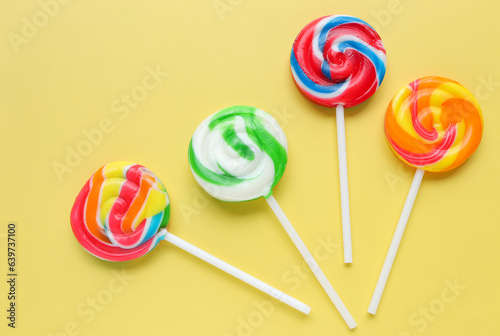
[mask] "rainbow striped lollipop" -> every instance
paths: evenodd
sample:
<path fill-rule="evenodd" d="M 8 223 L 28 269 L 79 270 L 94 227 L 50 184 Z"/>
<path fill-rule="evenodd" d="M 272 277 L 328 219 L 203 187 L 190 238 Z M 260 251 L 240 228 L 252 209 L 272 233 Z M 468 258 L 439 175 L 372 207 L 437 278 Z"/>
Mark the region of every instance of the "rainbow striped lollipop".
<path fill-rule="evenodd" d="M 226 108 L 206 118 L 195 131 L 189 146 L 189 161 L 193 175 L 198 183 L 208 194 L 222 201 L 236 202 L 252 200 L 257 198 L 264 197 L 335 306 L 351 329 L 355 327 L 356 323 L 328 280 L 273 196 L 272 189 L 282 177 L 287 161 L 287 141 L 283 131 L 275 119 L 264 111 L 254 107 L 241 105 Z"/>
<path fill-rule="evenodd" d="M 394 153 L 407 164 L 416 168 L 415 174 L 394 235 L 373 295 L 368 310 L 370 314 L 375 314 L 379 304 L 400 243 L 425 171 L 434 172 L 444 172 L 455 168 L 465 162 L 479 146 L 483 131 L 483 121 L 481 109 L 476 99 L 467 89 L 457 82 L 446 78 L 435 76 L 428 76 L 416 80 L 398 91 L 388 106 L 385 118 L 385 132 L 390 146 Z"/>
<path fill-rule="evenodd" d="M 344 254 L 344 263 L 352 263 L 352 251 L 346 149 L 344 114 L 344 109 L 360 104 L 373 95 L 380 85 L 385 75 L 386 67 L 386 53 L 380 37 L 373 28 L 364 21 L 355 17 L 344 15 L 333 15 L 319 18 L 311 22 L 298 34 L 293 45 L 290 60 L 292 76 L 299 90 L 309 99 L 319 105 L 326 107 L 336 107 L 337 129 L 343 236 Z"/>
<path fill-rule="evenodd" d="M 91 254 L 101 259 L 111 261 L 127 261 L 143 256 L 157 246 L 161 240 L 165 240 L 285 303 L 305 314 L 310 313 L 310 307 L 299 301 L 192 245 L 167 231 L 170 209 L 170 204 L 167 192 L 163 184 L 149 169 L 135 163 L 119 161 L 107 164 L 92 175 L 78 195 L 71 211 L 71 225 L 75 236 L 80 244 Z"/>

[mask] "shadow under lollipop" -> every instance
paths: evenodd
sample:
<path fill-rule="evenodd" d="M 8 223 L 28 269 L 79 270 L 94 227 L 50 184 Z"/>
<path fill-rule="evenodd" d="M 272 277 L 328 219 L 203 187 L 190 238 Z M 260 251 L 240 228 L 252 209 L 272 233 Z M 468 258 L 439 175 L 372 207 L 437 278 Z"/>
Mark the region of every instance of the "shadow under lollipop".
<path fill-rule="evenodd" d="M 98 170 L 87 182 L 77 197 L 71 212 L 71 225 L 78 242 L 91 254 L 101 259 L 109 261 L 126 261 L 141 257 L 153 249 L 160 241 L 165 240 L 216 267 L 281 301 L 305 314 L 309 314 L 311 308 L 303 303 L 187 242 L 167 231 L 170 209 L 169 197 L 163 183 L 148 169 L 135 163 L 119 161 L 107 164 Z"/>
<path fill-rule="evenodd" d="M 193 175 L 200 186 L 210 195 L 220 200 L 230 202 L 239 202 L 252 200 L 263 197 L 269 205 L 343 318 L 351 329 L 355 327 L 356 323 L 325 275 L 272 195 L 272 188 L 278 183 L 284 172 L 287 161 L 287 143 L 285 135 L 278 123 L 273 117 L 264 111 L 254 107 L 241 105 L 226 108 L 210 116 L 203 121 L 196 130 L 189 146 L 189 161 Z"/>
<path fill-rule="evenodd" d="M 344 109 L 360 104 L 372 96 L 380 85 L 385 75 L 386 67 L 386 53 L 380 37 L 373 28 L 364 21 L 356 17 L 344 15 L 333 15 L 319 18 L 311 22 L 303 28 L 296 38 L 291 51 L 290 64 L 293 78 L 299 90 L 310 100 L 318 105 L 330 108 L 336 107 L 339 172 L 344 258 L 344 263 L 353 263 L 347 166 Z"/>
<path fill-rule="evenodd" d="M 375 316 L 413 206 L 425 171 L 434 172 L 444 172 L 456 168 L 467 160 L 477 148 L 481 140 L 483 129 L 482 113 L 478 102 L 470 92 L 456 81 L 438 76 L 428 76 L 416 80 L 398 91 L 388 106 L 385 117 L 385 131 L 390 147 L 397 156 L 407 164 L 416 168 L 415 174 L 400 217 L 367 312 Z"/>

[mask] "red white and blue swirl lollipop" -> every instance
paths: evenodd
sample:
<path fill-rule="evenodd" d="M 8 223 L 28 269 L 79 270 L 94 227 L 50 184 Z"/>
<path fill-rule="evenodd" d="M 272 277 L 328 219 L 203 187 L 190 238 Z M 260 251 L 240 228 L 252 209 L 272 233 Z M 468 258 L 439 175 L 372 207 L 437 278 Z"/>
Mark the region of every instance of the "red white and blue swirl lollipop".
<path fill-rule="evenodd" d="M 336 107 L 338 147 L 344 250 L 344 260 L 347 264 L 352 262 L 352 254 L 347 171 L 345 141 L 344 109 L 360 104 L 373 95 L 380 85 L 384 77 L 386 69 L 386 53 L 380 37 L 374 29 L 364 21 L 355 17 L 343 15 L 334 15 L 319 18 L 309 23 L 298 35 L 293 45 L 290 59 L 292 76 L 299 90 L 309 99 L 319 105 L 326 107 Z"/>

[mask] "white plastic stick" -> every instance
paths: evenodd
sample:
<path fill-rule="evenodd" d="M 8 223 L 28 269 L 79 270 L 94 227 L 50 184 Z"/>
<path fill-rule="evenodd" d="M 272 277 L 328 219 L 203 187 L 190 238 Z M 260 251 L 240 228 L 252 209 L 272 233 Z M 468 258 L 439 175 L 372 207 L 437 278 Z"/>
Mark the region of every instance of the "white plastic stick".
<path fill-rule="evenodd" d="M 340 194 L 341 196 L 341 207 L 342 225 L 343 239 L 344 261 L 346 263 L 352 263 L 352 242 L 351 235 L 350 212 L 349 201 L 348 178 L 347 168 L 346 149 L 345 127 L 344 114 L 344 109 L 343 105 L 336 105 L 336 112 L 337 134 L 339 166 Z"/>
<path fill-rule="evenodd" d="M 166 233 L 165 240 L 216 267 L 241 280 L 252 286 L 290 306 L 307 315 L 308 315 L 311 309 L 309 306 L 286 294 L 246 273 L 223 261 L 215 257 L 193 245 L 168 232 Z"/>
<path fill-rule="evenodd" d="M 328 280 L 318 264 L 303 242 L 300 237 L 283 211 L 278 204 L 274 197 L 272 195 L 265 199 L 279 220 L 291 239 L 320 283 L 343 318 L 351 330 L 356 327 L 356 323 L 344 304 Z"/>
<path fill-rule="evenodd" d="M 409 191 L 398 223 L 385 260 L 374 291 L 368 310 L 369 313 L 375 315 L 378 307 L 390 272 L 408 220 L 425 171 L 421 169 L 417 169 L 416 171 Z"/>

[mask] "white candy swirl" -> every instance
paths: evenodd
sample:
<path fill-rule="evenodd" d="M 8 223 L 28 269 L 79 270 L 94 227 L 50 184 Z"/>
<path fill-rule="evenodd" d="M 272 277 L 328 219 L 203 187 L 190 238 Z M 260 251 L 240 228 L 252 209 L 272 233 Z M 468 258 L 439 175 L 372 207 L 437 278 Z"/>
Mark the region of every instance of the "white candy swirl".
<path fill-rule="evenodd" d="M 189 161 L 194 177 L 203 189 L 212 196 L 221 200 L 234 202 L 251 200 L 262 196 L 267 198 L 272 194 L 272 189 L 282 176 L 287 162 L 287 141 L 283 131 L 275 119 L 270 115 L 262 110 L 248 106 L 233 106 L 215 113 L 203 121 L 193 135 L 189 149 Z"/>

